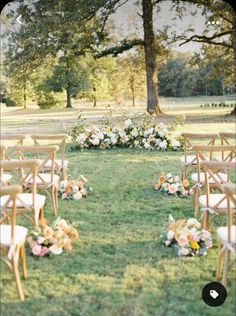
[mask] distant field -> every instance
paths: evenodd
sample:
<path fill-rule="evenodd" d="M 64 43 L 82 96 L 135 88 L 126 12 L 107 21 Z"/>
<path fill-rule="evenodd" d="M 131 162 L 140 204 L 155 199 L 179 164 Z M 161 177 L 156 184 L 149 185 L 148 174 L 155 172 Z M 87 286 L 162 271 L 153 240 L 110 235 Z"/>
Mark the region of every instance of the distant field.
<path fill-rule="evenodd" d="M 145 103 L 140 101 L 136 107 L 124 106 L 117 106 L 112 102 L 100 102 L 96 108 L 92 107 L 90 103 L 82 102 L 75 102 L 72 109 L 64 109 L 66 108 L 42 110 L 33 105 L 26 109 L 12 107 L 8 108 L 1 104 L 1 131 L 9 133 L 29 133 L 42 131 L 46 133 L 49 132 L 61 132 L 65 130 L 69 130 L 78 123 L 78 116 L 81 116 L 89 124 L 99 124 L 103 116 L 107 114 L 109 109 L 112 109 L 112 120 L 114 124 L 118 124 L 124 114 L 134 114 L 141 117 L 145 114 L 146 110 Z M 156 117 L 156 121 L 171 122 L 175 120 L 175 116 L 186 116 L 185 126 L 179 128 L 182 130 L 188 128 L 191 123 L 191 131 L 199 131 L 199 128 L 204 131 L 209 131 L 213 128 L 218 130 L 218 124 L 221 123 L 221 127 L 225 130 L 229 131 L 234 129 L 234 119 L 224 115 L 228 113 L 233 109 L 228 107 L 219 107 L 215 108 L 209 107 L 200 107 L 200 105 L 224 102 L 227 104 L 234 104 L 234 97 L 199 97 L 197 98 L 160 98 L 161 107 L 165 114 L 160 117 Z M 202 125 L 199 127 L 199 122 Z"/>

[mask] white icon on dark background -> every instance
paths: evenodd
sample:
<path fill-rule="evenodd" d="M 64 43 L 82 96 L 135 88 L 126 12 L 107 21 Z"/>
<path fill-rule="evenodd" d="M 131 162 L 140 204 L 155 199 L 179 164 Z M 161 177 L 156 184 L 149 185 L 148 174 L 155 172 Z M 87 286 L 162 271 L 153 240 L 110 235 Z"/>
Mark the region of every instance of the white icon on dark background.
<path fill-rule="evenodd" d="M 213 290 L 210 290 L 210 296 L 214 299 L 215 299 L 220 295 L 216 292 L 218 291 Z"/>

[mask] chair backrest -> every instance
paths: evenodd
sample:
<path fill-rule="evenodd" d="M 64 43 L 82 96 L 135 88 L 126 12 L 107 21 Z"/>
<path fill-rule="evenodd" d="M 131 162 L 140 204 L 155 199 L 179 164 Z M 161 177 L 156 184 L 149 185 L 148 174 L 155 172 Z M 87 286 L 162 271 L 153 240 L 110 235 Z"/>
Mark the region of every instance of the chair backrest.
<path fill-rule="evenodd" d="M 57 155 L 59 154 L 61 157 L 62 162 L 61 166 L 63 169 L 64 165 L 65 155 L 66 142 L 68 138 L 68 136 L 67 134 L 63 134 L 47 135 L 42 134 L 40 135 L 31 135 L 32 140 L 33 138 L 34 143 L 36 146 L 49 145 L 56 145 L 59 147 Z"/>
<path fill-rule="evenodd" d="M 221 132 L 219 133 L 221 141 L 221 145 L 235 145 L 236 135 L 236 133 L 234 132 Z M 224 156 L 222 152 L 222 160 L 224 160 Z"/>
<path fill-rule="evenodd" d="M 32 160 L 32 158 L 39 159 L 40 162 L 38 168 L 38 172 L 36 176 L 36 184 L 38 179 L 39 179 L 43 186 L 47 186 L 49 183 L 44 180 L 39 174 L 40 173 L 44 172 L 45 166 L 49 161 L 50 163 L 50 183 L 53 183 L 53 179 L 55 171 L 55 163 L 56 153 L 58 150 L 58 146 L 16 146 L 16 150 L 18 155 L 19 160 L 23 160 L 24 161 L 29 159 L 29 156 Z M 29 182 L 29 179 L 26 180 Z"/>
<path fill-rule="evenodd" d="M 3 145 L 7 146 L 5 153 L 5 159 L 10 160 L 14 158 L 16 158 L 15 146 L 19 145 L 23 145 L 24 140 L 26 137 L 25 135 L 19 134 L 17 135 L 1 134 L 0 138 Z"/>
<path fill-rule="evenodd" d="M 210 181 L 213 180 L 214 182 L 214 187 L 218 188 L 222 193 L 222 188 L 225 183 L 230 182 L 230 175 L 232 170 L 235 170 L 235 164 L 231 162 L 206 161 L 201 161 L 201 166 L 204 172 L 205 178 L 205 190 L 207 202 L 207 206 L 209 206 L 210 190 Z M 228 198 L 225 194 L 221 199 L 217 201 L 213 208 L 219 208 L 220 203 L 222 206 L 222 202 Z M 223 172 L 227 175 L 227 179 L 222 178 L 221 174 L 219 173 Z"/>
<path fill-rule="evenodd" d="M 1 145 L 0 146 L 0 158 L 1 160 L 5 159 L 6 147 L 7 146 Z"/>
<path fill-rule="evenodd" d="M 19 178 L 20 179 L 16 180 L 20 185 L 24 186 L 25 182 L 29 180 L 30 178 L 31 182 L 31 192 L 33 195 L 33 205 L 35 205 L 35 194 L 37 193 L 36 180 L 37 175 L 38 171 L 38 167 L 40 166 L 40 161 L 38 160 L 16 160 L 12 161 L 5 160 L 1 161 L 0 170 L 0 175 L 2 179 L 2 175 L 4 172 L 4 170 L 10 171 L 17 170 L 19 173 Z M 5 186 L 1 186 L 1 189 L 6 187 Z"/>
<path fill-rule="evenodd" d="M 214 161 L 214 153 L 217 157 L 217 154 L 222 154 L 223 151 L 224 159 L 222 162 L 231 162 L 234 157 L 235 159 L 236 153 L 236 149 L 234 146 L 230 145 L 223 145 L 225 146 L 217 145 L 218 146 L 210 145 L 196 145 L 198 146 L 193 146 L 193 149 L 195 153 L 197 162 L 197 166 L 198 182 L 200 182 L 201 162 L 204 161 Z"/>
<path fill-rule="evenodd" d="M 4 222 L 8 216 L 5 215 L 4 211 L 7 209 L 11 209 L 11 217 L 10 215 L 11 221 L 11 239 L 13 242 L 14 238 L 14 228 L 16 221 L 16 200 L 17 194 L 21 193 L 22 191 L 22 186 L 18 185 L 8 185 L 10 186 L 5 186 L 0 188 L 1 206 L 1 210 L 0 223 Z M 3 200 L 2 197 L 4 196 L 8 197 L 7 198 Z M 8 213 L 5 214 L 9 214 L 9 211 Z"/>
<path fill-rule="evenodd" d="M 233 216 L 232 212 L 231 201 L 234 205 L 234 209 L 236 205 L 236 185 L 233 183 L 231 183 L 227 182 L 222 185 L 222 192 L 224 192 L 226 194 L 227 198 L 227 218 L 228 236 L 228 243 L 231 243 L 231 235 L 232 231 L 231 229 L 233 222 Z"/>
<path fill-rule="evenodd" d="M 201 142 L 204 142 L 205 145 L 214 145 L 215 143 L 215 141 L 218 136 L 218 134 L 214 133 L 184 133 L 186 132 L 182 133 L 182 136 L 184 140 L 184 151 L 185 163 L 187 163 L 187 156 L 188 150 L 193 150 L 193 147 Z M 196 162 L 195 158 L 192 162 L 192 163 L 196 163 Z"/>

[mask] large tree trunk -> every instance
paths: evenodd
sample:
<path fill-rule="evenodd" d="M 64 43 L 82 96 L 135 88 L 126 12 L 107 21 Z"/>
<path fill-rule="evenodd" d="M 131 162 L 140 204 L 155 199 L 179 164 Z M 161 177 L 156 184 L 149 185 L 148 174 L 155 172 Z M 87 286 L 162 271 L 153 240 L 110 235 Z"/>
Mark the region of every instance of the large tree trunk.
<path fill-rule="evenodd" d="M 68 85 L 66 89 L 67 101 L 66 108 L 72 108 L 71 97 L 71 92 L 70 85 L 68 82 Z"/>
<path fill-rule="evenodd" d="M 146 69 L 147 91 L 147 112 L 152 113 L 160 114 L 161 112 L 159 105 L 158 97 L 157 74 L 156 53 L 155 44 L 153 24 L 153 7 L 152 0 L 142 0 L 143 19 L 144 39 L 145 63 Z"/>

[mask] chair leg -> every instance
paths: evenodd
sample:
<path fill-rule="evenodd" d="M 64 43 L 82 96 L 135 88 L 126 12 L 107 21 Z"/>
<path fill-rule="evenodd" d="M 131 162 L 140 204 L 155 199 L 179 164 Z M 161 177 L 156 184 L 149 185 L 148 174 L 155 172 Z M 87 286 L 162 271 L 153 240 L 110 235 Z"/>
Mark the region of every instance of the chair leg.
<path fill-rule="evenodd" d="M 223 272 L 222 283 L 225 287 L 227 284 L 228 268 L 229 264 L 229 252 L 226 248 L 225 252 L 224 261 L 224 267 Z"/>
<path fill-rule="evenodd" d="M 22 247 L 20 249 L 20 254 L 22 267 L 23 277 L 26 278 L 28 277 L 28 274 L 26 264 L 26 258 L 25 251 L 25 247 L 23 244 Z"/>
<path fill-rule="evenodd" d="M 53 185 L 51 188 L 51 193 L 52 201 L 53 211 L 54 215 L 57 215 L 57 203 L 56 199 L 57 197 L 55 193 L 56 193 L 55 187 Z"/>
<path fill-rule="evenodd" d="M 194 213 L 194 217 L 197 217 L 198 216 L 199 208 L 199 193 L 197 188 L 193 188 L 193 199 Z"/>
<path fill-rule="evenodd" d="M 22 286 L 21 284 L 20 275 L 19 277 L 18 262 L 14 259 L 16 258 L 13 258 L 12 263 L 12 267 L 16 283 L 16 285 L 19 297 L 22 302 L 25 300 L 25 299 Z"/>
<path fill-rule="evenodd" d="M 58 211 L 58 189 L 59 188 L 55 187 L 55 196 L 56 208 Z"/>
<path fill-rule="evenodd" d="M 203 211 L 202 218 L 202 222 L 201 220 L 202 226 L 202 228 L 206 230 L 210 229 L 209 228 L 209 223 L 208 225 L 209 220 L 209 216 L 208 211 Z"/>
<path fill-rule="evenodd" d="M 217 268 L 216 275 L 216 279 L 219 281 L 221 277 L 222 271 L 222 263 L 224 254 L 224 250 L 222 245 L 220 245 L 219 250 L 218 259 Z"/>
<path fill-rule="evenodd" d="M 67 171 L 66 168 L 63 167 L 61 170 L 62 174 L 62 180 L 66 180 L 67 175 Z"/>

